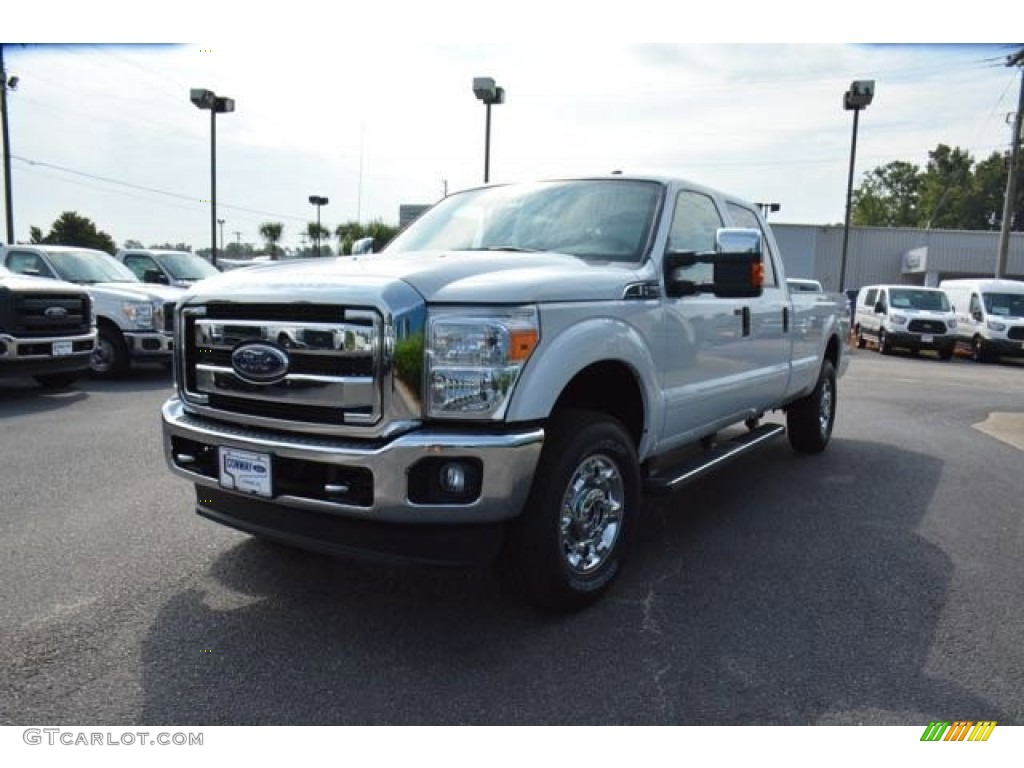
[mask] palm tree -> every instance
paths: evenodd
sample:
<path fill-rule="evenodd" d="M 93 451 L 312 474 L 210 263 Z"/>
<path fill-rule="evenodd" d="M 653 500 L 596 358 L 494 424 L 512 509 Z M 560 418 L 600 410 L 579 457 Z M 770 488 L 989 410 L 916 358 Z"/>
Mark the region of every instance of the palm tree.
<path fill-rule="evenodd" d="M 324 240 L 329 239 L 331 234 L 329 229 L 315 222 L 308 222 L 306 234 L 310 240 L 320 246 L 320 251 L 317 255 L 323 255 Z M 327 245 L 329 255 L 329 245 Z"/>
<path fill-rule="evenodd" d="M 259 229 L 260 236 L 266 240 L 271 253 L 271 260 L 277 260 L 276 244 L 280 241 L 282 234 L 284 225 L 282 223 L 268 222 L 261 225 Z"/>

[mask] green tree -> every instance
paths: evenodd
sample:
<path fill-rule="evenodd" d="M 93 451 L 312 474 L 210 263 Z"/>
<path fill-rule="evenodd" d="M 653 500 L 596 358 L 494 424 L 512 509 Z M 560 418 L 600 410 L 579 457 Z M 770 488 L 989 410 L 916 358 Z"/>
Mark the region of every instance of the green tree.
<path fill-rule="evenodd" d="M 920 218 L 918 207 L 923 179 L 919 167 L 905 161 L 895 161 L 870 171 L 853 196 L 851 219 L 853 223 L 889 227 L 911 227 L 918 226 Z"/>
<path fill-rule="evenodd" d="M 38 227 L 30 227 L 31 243 L 74 246 L 105 251 L 112 255 L 118 250 L 112 237 L 107 233 L 97 229 L 95 224 L 89 219 L 80 215 L 73 211 L 65 211 L 53 222 L 49 233 L 44 236 Z"/>
<path fill-rule="evenodd" d="M 971 206 L 970 200 L 974 160 L 966 150 L 939 144 L 936 149 L 929 152 L 929 161 L 922 178 L 920 204 L 922 219 L 919 225 L 926 228 L 951 229 L 972 229 L 969 214 Z"/>
<path fill-rule="evenodd" d="M 313 245 L 313 254 L 316 255 L 316 243 L 319 242 L 320 246 L 320 256 L 331 255 L 329 241 L 331 234 L 329 229 L 315 222 L 308 222 L 306 232 L 309 240 Z"/>
<path fill-rule="evenodd" d="M 270 254 L 271 260 L 277 260 L 277 245 L 280 241 L 282 236 L 284 225 L 281 223 L 271 222 L 267 222 L 259 226 L 259 235 L 266 240 Z"/>
<path fill-rule="evenodd" d="M 1005 157 L 999 153 L 993 153 L 987 158 L 977 162 L 965 149 L 939 144 L 929 154 L 929 162 L 924 170 L 909 162 L 895 161 L 868 172 L 853 194 L 851 216 L 853 223 L 863 225 L 975 230 L 998 229 L 1001 223 L 1008 169 Z M 1024 185 L 1019 185 L 1013 203 L 1012 231 L 1024 231 Z"/>
<path fill-rule="evenodd" d="M 339 254 L 347 255 L 351 253 L 352 244 L 358 239 L 364 236 L 362 225 L 357 221 L 349 221 L 337 226 L 334 233 L 338 240 L 338 248 Z"/>

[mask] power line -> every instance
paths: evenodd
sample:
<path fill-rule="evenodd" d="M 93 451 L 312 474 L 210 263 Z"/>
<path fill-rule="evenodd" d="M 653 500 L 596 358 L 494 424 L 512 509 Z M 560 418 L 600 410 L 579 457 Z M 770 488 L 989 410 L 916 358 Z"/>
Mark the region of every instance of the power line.
<path fill-rule="evenodd" d="M 43 161 L 38 161 L 12 154 L 11 158 L 32 166 L 37 166 L 51 169 L 74 175 L 123 186 L 151 193 L 197 203 L 201 202 L 194 196 L 190 196 L 146 186 L 76 170 L 63 166 Z M 227 204 L 221 204 L 226 208 L 255 215 L 289 219 L 297 221 L 305 222 L 305 217 L 270 212 Z"/>

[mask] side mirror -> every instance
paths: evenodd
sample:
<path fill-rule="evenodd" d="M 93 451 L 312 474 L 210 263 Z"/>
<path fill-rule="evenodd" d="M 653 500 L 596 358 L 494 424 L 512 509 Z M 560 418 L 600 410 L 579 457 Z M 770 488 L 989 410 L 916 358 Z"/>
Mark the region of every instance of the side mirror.
<path fill-rule="evenodd" d="M 874 306 L 874 312 L 877 314 L 886 314 L 886 307 L 883 301 L 878 301 Z"/>
<path fill-rule="evenodd" d="M 169 281 L 166 275 L 162 271 L 155 269 L 145 269 L 143 281 L 147 283 L 161 284 L 168 285 Z"/>
<path fill-rule="evenodd" d="M 352 246 L 351 250 L 351 254 L 354 255 L 374 253 L 375 241 L 373 237 L 365 237 L 355 241 Z"/>
<path fill-rule="evenodd" d="M 976 310 L 971 313 L 972 318 L 976 321 L 981 322 L 984 318 L 983 314 L 980 310 Z"/>
<path fill-rule="evenodd" d="M 760 296 L 763 291 L 764 268 L 761 233 L 754 229 L 722 228 L 716 231 L 716 251 L 698 253 L 691 251 L 666 253 L 663 263 L 667 296 L 678 297 L 702 293 L 711 293 L 718 298 L 750 298 Z M 699 283 L 685 278 L 689 276 L 685 269 L 700 264 L 711 265 L 711 283 Z"/>

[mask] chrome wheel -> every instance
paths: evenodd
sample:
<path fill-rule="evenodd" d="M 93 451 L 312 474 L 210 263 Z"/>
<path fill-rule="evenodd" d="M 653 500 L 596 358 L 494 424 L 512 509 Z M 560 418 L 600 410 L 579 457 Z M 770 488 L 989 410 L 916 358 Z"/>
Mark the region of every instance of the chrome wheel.
<path fill-rule="evenodd" d="M 92 371 L 97 374 L 106 374 L 111 372 L 114 368 L 117 358 L 117 354 L 113 344 L 107 337 L 101 335 L 98 339 L 90 359 L 90 366 Z"/>
<path fill-rule="evenodd" d="M 576 469 L 569 482 L 561 502 L 559 523 L 560 547 L 568 567 L 576 573 L 585 574 L 600 568 L 613 550 L 620 533 L 625 502 L 625 487 L 622 475 L 616 462 L 604 454 L 595 454 L 585 458 Z"/>
<path fill-rule="evenodd" d="M 830 433 L 831 425 L 833 417 L 834 401 L 833 391 L 834 383 L 832 379 L 827 378 L 822 381 L 821 393 L 819 400 L 819 427 L 820 433 L 823 437 L 827 437 Z"/>

